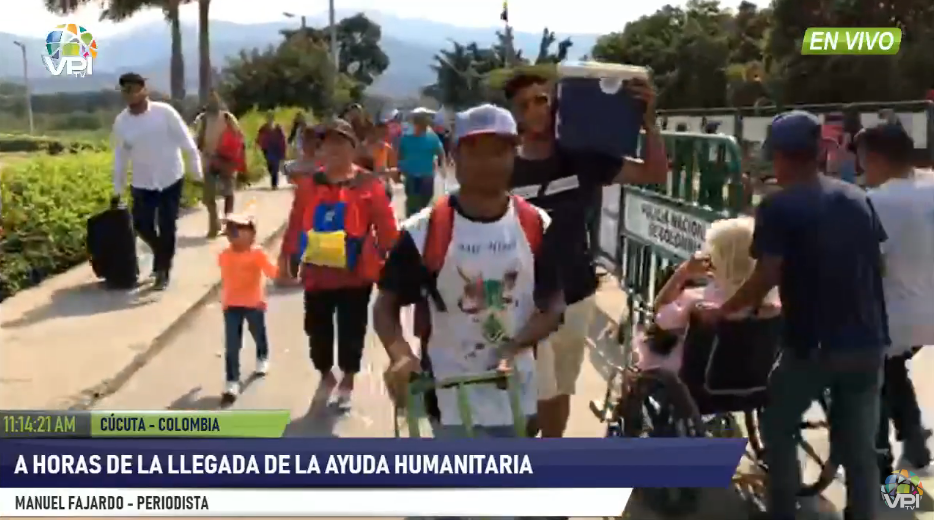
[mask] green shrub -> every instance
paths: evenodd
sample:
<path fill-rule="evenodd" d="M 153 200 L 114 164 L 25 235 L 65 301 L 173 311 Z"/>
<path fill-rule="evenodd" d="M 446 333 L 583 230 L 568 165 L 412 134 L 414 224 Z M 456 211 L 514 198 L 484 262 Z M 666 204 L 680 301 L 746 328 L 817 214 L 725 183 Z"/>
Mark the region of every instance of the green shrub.
<path fill-rule="evenodd" d="M 48 276 L 60 273 L 86 260 L 86 224 L 87 218 L 105 209 L 112 193 L 112 154 L 108 152 L 84 152 L 77 155 L 65 155 L 54 157 L 39 155 L 30 159 L 5 165 L 0 180 L 0 196 L 2 200 L 2 212 L 3 234 L 0 238 L 0 300 L 20 290 L 36 284 Z M 196 186 L 186 185 L 182 205 L 191 206 L 198 200 Z"/>
<path fill-rule="evenodd" d="M 12 161 L 5 161 L 0 181 L 2 235 L 0 239 L 0 301 L 18 291 L 36 284 L 45 278 L 62 272 L 86 260 L 86 218 L 106 209 L 112 192 L 113 154 L 104 143 L 51 138 L 0 134 L 0 152 L 45 152 Z M 253 111 L 239 119 L 248 144 L 248 172 L 245 181 L 257 182 L 266 175 L 264 158 L 254 143 L 259 128 L 265 120 L 265 114 Z M 190 208 L 200 200 L 200 187 L 186 182 L 182 205 Z M 297 109 L 276 110 L 276 118 L 287 131 Z"/>
<path fill-rule="evenodd" d="M 51 155 L 58 155 L 65 152 L 76 153 L 87 150 L 101 150 L 107 147 L 103 144 L 84 141 L 63 139 L 41 136 L 17 135 L 0 135 L 0 153 L 15 153 L 28 152 L 47 153 Z"/>

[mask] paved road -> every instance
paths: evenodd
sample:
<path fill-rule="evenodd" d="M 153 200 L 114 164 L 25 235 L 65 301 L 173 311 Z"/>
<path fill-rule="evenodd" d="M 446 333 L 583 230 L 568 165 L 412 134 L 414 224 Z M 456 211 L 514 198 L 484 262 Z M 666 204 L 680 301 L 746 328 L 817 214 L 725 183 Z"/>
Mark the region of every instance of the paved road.
<path fill-rule="evenodd" d="M 287 429 L 287 435 L 302 437 L 391 437 L 393 433 L 392 413 L 381 378 L 388 361 L 373 331 L 368 334 L 363 373 L 359 376 L 351 414 L 339 417 L 326 410 L 310 408 L 311 398 L 319 379 L 308 358 L 306 338 L 302 330 L 302 295 L 298 289 L 273 289 L 270 295 L 267 319 L 272 355 L 272 367 L 268 376 L 258 380 L 247 380 L 243 394 L 234 405 L 234 409 L 289 409 L 293 418 Z M 188 328 L 180 333 L 159 355 L 137 373 L 120 391 L 97 404 L 97 409 L 217 409 L 223 385 L 223 330 L 220 305 L 214 301 L 197 312 Z M 569 435 L 579 437 L 599 437 L 603 430 L 587 409 L 588 400 L 602 397 L 604 386 L 604 366 L 599 355 L 591 355 L 585 366 L 578 385 L 579 395 L 575 397 Z M 748 509 L 734 492 L 727 490 L 708 490 L 699 511 L 686 519 L 737 520 L 748 518 Z M 842 502 L 842 487 L 838 483 L 826 493 L 826 498 L 807 504 L 808 509 L 836 510 Z M 934 379 L 916 378 L 925 408 L 934 408 Z M 915 373 L 934 374 L 934 349 L 921 353 L 915 362 Z M 634 502 L 627 510 L 627 517 L 640 520 L 660 518 Z M 244 374 L 248 374 L 253 365 L 252 341 L 246 340 L 241 356 Z M 826 441 L 820 435 L 815 439 L 821 451 L 826 451 Z M 934 513 L 924 513 L 906 518 L 934 519 Z"/>

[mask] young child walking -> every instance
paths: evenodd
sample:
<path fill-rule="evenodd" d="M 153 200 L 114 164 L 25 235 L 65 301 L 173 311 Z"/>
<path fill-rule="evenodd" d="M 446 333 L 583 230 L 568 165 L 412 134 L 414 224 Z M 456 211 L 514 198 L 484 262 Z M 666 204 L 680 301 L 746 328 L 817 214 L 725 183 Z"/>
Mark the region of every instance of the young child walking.
<path fill-rule="evenodd" d="M 226 386 L 222 399 L 228 403 L 233 402 L 240 393 L 240 366 L 239 355 L 243 340 L 243 325 L 245 321 L 256 346 L 256 374 L 261 376 L 267 373 L 269 366 L 269 350 L 265 322 L 266 301 L 264 276 L 272 280 L 278 276 L 278 269 L 261 248 L 255 245 L 256 219 L 251 212 L 243 214 L 230 214 L 226 219 L 226 233 L 230 246 L 220 253 L 218 261 L 221 272 L 222 288 L 222 300 L 225 328 L 225 368 Z"/>

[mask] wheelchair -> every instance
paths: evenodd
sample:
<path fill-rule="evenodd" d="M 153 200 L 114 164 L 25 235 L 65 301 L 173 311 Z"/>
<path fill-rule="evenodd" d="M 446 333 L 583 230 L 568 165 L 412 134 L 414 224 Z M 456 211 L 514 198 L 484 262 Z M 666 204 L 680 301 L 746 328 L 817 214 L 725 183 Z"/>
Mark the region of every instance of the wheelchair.
<path fill-rule="evenodd" d="M 745 319 L 724 321 L 715 327 L 709 327 L 692 318 L 684 342 L 682 365 L 679 373 L 659 369 L 641 370 L 629 362 L 627 366 L 615 367 L 602 402 L 591 401 L 591 410 L 607 426 L 606 437 L 636 438 L 669 437 L 747 437 L 748 445 L 744 458 L 752 464 L 741 465 L 733 479 L 734 485 L 754 508 L 762 509 L 768 468 L 764 460 L 765 446 L 760 435 L 760 418 L 767 401 L 767 383 L 780 355 L 781 317 L 768 318 L 750 317 Z M 633 496 L 662 517 L 676 518 L 693 513 L 698 507 L 702 490 L 695 488 L 642 488 L 634 491 Z M 821 467 L 820 477 L 814 482 L 802 486 L 799 496 L 820 495 L 837 477 L 837 466 L 824 461 L 805 437 L 804 431 L 827 428 L 827 420 L 802 422 L 798 443 L 807 456 Z M 620 327 L 616 340 L 625 350 L 623 359 L 631 359 L 628 335 L 620 332 L 632 329 Z M 827 418 L 828 401 L 823 397 L 819 402 Z"/>

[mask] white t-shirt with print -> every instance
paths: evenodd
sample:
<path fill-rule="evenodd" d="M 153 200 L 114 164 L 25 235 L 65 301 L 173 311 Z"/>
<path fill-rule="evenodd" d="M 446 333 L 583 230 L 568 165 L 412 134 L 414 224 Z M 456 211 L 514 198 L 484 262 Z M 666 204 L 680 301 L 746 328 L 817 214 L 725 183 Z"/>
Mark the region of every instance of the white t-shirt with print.
<path fill-rule="evenodd" d="M 912 346 L 934 344 L 934 178 L 919 174 L 916 178 L 902 179 L 893 179 L 870 191 L 869 196 L 878 215 L 888 238 L 883 245 L 885 264 L 883 284 L 892 343 L 890 354 L 902 353 Z"/>
<path fill-rule="evenodd" d="M 502 218 L 494 222 L 477 222 L 466 219 L 455 211 L 451 242 L 437 281 L 437 288 L 447 307 L 446 312 L 440 312 L 430 303 L 432 330 L 428 351 L 435 379 L 484 373 L 494 368 L 498 360 L 496 348 L 505 338 L 512 337 L 524 326 L 534 312 L 534 256 L 513 204 Z M 508 393 L 491 385 L 468 385 L 467 390 L 475 426 L 502 426 L 514 424 Z M 531 349 L 525 349 L 516 357 L 514 367 L 519 382 L 522 411 L 525 416 L 535 414 L 538 389 L 534 380 L 535 359 Z M 462 425 L 455 389 L 439 389 L 437 393 L 442 422 L 446 425 Z M 427 208 L 402 223 L 423 255 L 431 208 Z M 545 227 L 551 221 L 544 211 L 539 210 Z"/>

